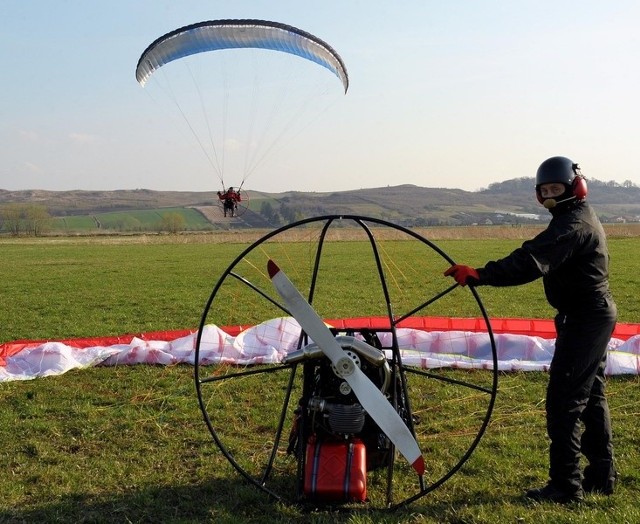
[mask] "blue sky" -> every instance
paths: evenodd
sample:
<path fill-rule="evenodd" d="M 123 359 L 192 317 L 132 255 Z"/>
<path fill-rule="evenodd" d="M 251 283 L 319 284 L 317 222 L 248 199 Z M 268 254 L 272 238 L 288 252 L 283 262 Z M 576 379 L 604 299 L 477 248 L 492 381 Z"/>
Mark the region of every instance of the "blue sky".
<path fill-rule="evenodd" d="M 344 59 L 351 79 L 348 94 L 338 96 L 332 105 L 246 179 L 245 188 L 266 191 L 330 191 L 403 184 L 476 190 L 502 180 L 533 175 L 539 163 L 549 156 L 565 155 L 580 163 L 587 177 L 640 184 L 635 154 L 640 133 L 640 35 L 640 2 L 629 0 L 611 2 L 587 0 L 457 1 L 427 0 L 394 2 L 348 0 L 323 2 L 224 0 L 194 1 L 130 0 L 92 1 L 0 0 L 0 67 L 3 83 L 0 105 L 0 189 L 130 189 L 209 191 L 221 185 L 196 143 L 135 80 L 135 66 L 142 51 L 160 35 L 187 24 L 219 18 L 257 18 L 283 22 L 311 32 L 331 44 Z M 235 175 L 226 173 L 225 183 L 237 186 Z"/>

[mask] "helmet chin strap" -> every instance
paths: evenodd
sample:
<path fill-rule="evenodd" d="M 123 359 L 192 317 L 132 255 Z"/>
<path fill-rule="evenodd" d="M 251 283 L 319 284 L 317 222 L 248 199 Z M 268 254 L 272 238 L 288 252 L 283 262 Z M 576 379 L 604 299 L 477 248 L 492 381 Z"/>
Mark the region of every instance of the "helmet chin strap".
<path fill-rule="evenodd" d="M 546 199 L 544 200 L 543 205 L 546 209 L 551 209 L 555 207 L 559 204 L 576 199 L 576 195 L 560 200 L 556 200 L 552 198 Z"/>

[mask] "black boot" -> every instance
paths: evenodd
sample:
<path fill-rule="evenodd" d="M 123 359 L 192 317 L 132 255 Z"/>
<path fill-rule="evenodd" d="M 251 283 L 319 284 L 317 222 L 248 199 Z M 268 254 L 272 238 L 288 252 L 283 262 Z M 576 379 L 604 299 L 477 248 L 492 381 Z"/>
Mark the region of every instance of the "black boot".
<path fill-rule="evenodd" d="M 550 482 L 542 488 L 531 489 L 527 491 L 525 496 L 530 499 L 540 502 L 552 502 L 562 504 L 574 502 L 579 502 L 583 500 L 583 491 L 580 489 L 570 492 L 562 490 L 556 487 Z"/>
<path fill-rule="evenodd" d="M 613 494 L 617 477 L 617 472 L 608 472 L 605 474 L 599 474 L 590 466 L 586 466 L 584 474 L 584 478 L 582 482 L 582 487 L 585 492 L 590 493 L 595 493 L 607 495 Z"/>

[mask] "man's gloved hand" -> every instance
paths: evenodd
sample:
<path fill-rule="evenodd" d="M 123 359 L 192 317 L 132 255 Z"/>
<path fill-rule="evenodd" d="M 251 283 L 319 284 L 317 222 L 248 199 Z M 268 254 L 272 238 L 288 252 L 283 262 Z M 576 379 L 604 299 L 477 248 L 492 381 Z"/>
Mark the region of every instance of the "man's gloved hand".
<path fill-rule="evenodd" d="M 457 264 L 455 264 L 448 269 L 444 272 L 444 276 L 452 276 L 456 281 L 459 285 L 463 286 L 468 285 L 474 285 L 478 283 L 480 279 L 477 270 L 469 266 Z"/>

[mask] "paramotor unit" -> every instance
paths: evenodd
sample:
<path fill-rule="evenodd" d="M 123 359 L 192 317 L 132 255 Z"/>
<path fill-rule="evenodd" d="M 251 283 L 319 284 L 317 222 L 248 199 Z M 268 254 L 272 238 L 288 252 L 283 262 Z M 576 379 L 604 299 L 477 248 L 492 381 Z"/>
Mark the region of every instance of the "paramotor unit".
<path fill-rule="evenodd" d="M 497 354 L 490 323 L 476 290 L 452 285 L 441 274 L 454 261 L 430 241 L 408 229 L 378 219 L 355 216 L 324 216 L 295 222 L 270 233 L 244 250 L 219 278 L 206 305 L 197 336 L 195 356 L 195 388 L 204 419 L 214 441 L 227 460 L 248 481 L 277 500 L 292 503 L 343 505 L 362 504 L 381 509 L 407 505 L 437 488 L 454 475 L 473 453 L 488 425 L 497 392 Z M 486 326 L 486 356 L 494 365 L 484 370 L 454 369 L 417 350 L 415 328 L 425 316 L 451 315 L 452 310 L 458 315 L 484 319 Z M 247 358 L 268 346 L 281 363 L 242 367 L 209 364 L 199 356 L 207 347 L 207 329 L 211 326 L 272 326 L 239 333 L 233 347 Z M 451 342 L 444 333 L 436 341 L 443 353 Z"/>
<path fill-rule="evenodd" d="M 241 217 L 249 208 L 250 197 L 248 191 L 243 191 L 242 188 L 235 189 L 231 185 L 229 187 L 217 192 L 218 202 L 224 217 Z"/>

